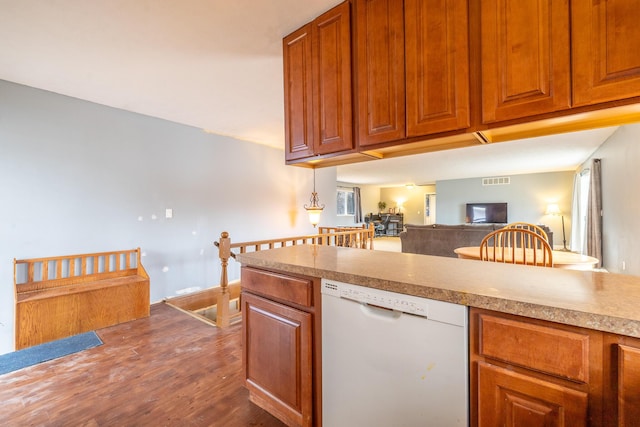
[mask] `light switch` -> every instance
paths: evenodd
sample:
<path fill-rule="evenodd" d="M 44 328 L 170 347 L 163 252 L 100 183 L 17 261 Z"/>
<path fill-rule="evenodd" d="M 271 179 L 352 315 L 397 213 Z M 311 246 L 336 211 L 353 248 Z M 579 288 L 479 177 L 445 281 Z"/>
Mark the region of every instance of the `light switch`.
<path fill-rule="evenodd" d="M 169 219 L 173 217 L 173 210 L 169 208 L 167 208 L 165 212 L 165 218 Z"/>

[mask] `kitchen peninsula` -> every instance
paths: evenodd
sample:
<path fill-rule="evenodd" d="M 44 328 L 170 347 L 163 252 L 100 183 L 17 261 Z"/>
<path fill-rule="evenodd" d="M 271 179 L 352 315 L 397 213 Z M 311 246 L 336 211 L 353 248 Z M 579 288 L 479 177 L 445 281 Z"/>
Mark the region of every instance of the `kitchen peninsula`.
<path fill-rule="evenodd" d="M 254 273 L 262 271 L 268 277 L 275 275 L 280 285 L 286 286 L 286 278 L 309 284 L 308 298 L 315 309 L 316 325 L 321 317 L 319 293 L 315 288 L 322 278 L 378 289 L 469 306 L 470 414 L 471 426 L 488 417 L 506 417 L 509 405 L 525 407 L 526 411 L 511 413 L 534 421 L 530 425 L 561 425 L 563 417 L 572 416 L 572 425 L 623 425 L 623 421 L 640 418 L 640 278 L 607 273 L 521 266 L 442 257 L 308 245 L 303 245 L 237 255 L 237 260 Z M 300 425 L 318 425 L 319 398 L 316 390 L 310 400 L 315 406 L 313 414 L 302 418 Z M 312 351 L 313 369 L 320 370 L 318 358 L 319 336 L 317 327 L 311 329 L 311 342 L 318 344 Z M 260 294 L 260 280 L 254 280 L 252 286 Z M 513 390 L 519 397 L 516 403 L 506 390 Z M 255 324 L 247 321 L 243 326 L 248 329 Z M 536 415 L 532 410 L 538 408 L 545 407 Z M 315 383 L 320 378 L 316 372 L 313 376 Z"/>

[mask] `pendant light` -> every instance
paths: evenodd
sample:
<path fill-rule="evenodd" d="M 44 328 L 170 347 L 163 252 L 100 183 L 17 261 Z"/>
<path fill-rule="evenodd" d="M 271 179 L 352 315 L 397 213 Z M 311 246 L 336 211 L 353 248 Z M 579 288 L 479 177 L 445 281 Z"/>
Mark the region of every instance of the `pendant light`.
<path fill-rule="evenodd" d="M 319 201 L 317 193 L 315 189 L 315 167 L 313 170 L 313 191 L 310 200 L 311 204 L 310 206 L 304 205 L 304 207 L 307 211 L 309 216 L 310 223 L 315 227 L 316 227 L 320 220 L 320 216 L 323 209 L 325 205 L 319 205 L 318 203 Z"/>

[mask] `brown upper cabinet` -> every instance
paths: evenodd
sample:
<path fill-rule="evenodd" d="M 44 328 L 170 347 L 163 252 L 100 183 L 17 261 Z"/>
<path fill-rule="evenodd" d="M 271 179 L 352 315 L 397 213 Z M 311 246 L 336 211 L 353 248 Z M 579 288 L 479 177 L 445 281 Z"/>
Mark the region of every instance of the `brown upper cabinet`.
<path fill-rule="evenodd" d="M 569 25 L 569 0 L 481 0 L 481 25 L 482 119 L 483 123 L 488 123 L 526 117 L 571 108 L 570 44 Z"/>
<path fill-rule="evenodd" d="M 284 38 L 283 47 L 285 107 L 285 140 L 286 152 L 285 157 L 287 161 L 349 150 L 353 148 L 351 81 L 351 45 L 350 4 L 346 1 L 323 14 L 310 23 Z"/>
<path fill-rule="evenodd" d="M 640 0 L 349 0 L 337 6 L 284 39 L 286 158 L 288 163 L 313 161 L 314 166 L 328 166 L 375 158 L 382 158 L 591 128 L 637 121 L 637 106 L 640 99 Z"/>
<path fill-rule="evenodd" d="M 293 160 L 313 156 L 314 127 L 312 82 L 313 78 L 311 40 L 311 24 L 308 24 L 285 38 L 283 42 L 285 117 L 286 160 Z"/>
<path fill-rule="evenodd" d="M 356 80 L 357 124 L 357 136 L 359 145 L 363 146 L 405 138 L 405 112 L 404 21 L 403 0 L 356 0 L 354 7 L 355 22 Z"/>
<path fill-rule="evenodd" d="M 405 0 L 405 33 L 407 105 L 407 137 L 419 136 L 467 128 L 470 124 L 469 114 L 469 29 L 467 0 Z"/>
<path fill-rule="evenodd" d="M 640 2 L 635 0 L 537 0 L 481 0 L 481 17 L 482 123 L 490 123 L 525 118 L 552 112 L 640 96 L 640 25 Z"/>
<path fill-rule="evenodd" d="M 586 105 L 638 96 L 640 96 L 640 24 L 640 2 L 636 0 L 572 0 L 573 101 L 576 106 Z"/>
<path fill-rule="evenodd" d="M 469 126 L 469 61 L 467 0 L 355 0 L 355 19 L 354 42 L 356 53 L 356 67 L 357 137 L 360 147 L 401 140 L 406 137 L 421 136 L 465 128 Z"/>

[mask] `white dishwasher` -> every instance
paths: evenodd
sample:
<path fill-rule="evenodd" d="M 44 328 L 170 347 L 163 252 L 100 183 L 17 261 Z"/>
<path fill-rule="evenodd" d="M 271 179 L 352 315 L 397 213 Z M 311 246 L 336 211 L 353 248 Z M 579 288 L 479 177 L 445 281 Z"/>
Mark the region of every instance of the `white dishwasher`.
<path fill-rule="evenodd" d="M 465 306 L 390 292 L 323 279 L 321 288 L 322 300 L 322 416 L 324 427 L 409 427 L 418 426 L 447 427 L 468 425 L 468 314 Z"/>

